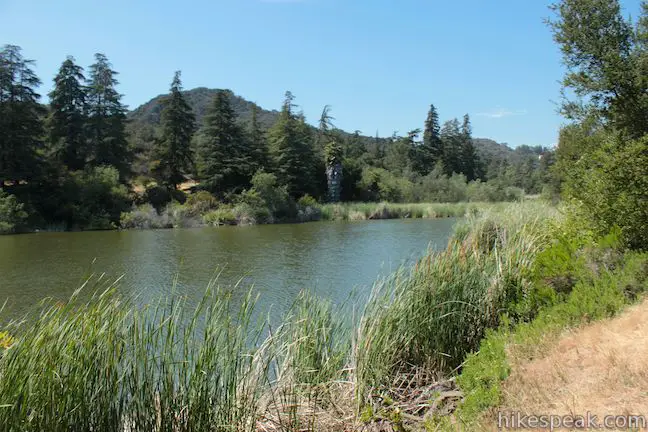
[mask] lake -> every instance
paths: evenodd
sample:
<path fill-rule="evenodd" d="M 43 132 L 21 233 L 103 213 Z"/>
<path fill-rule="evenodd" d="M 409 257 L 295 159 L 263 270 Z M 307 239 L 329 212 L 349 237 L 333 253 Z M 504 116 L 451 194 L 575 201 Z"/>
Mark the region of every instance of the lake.
<path fill-rule="evenodd" d="M 102 274 L 113 279 L 123 275 L 118 289 L 126 294 L 139 296 L 139 301 L 152 302 L 172 292 L 174 277 L 179 277 L 175 290 L 191 299 L 200 299 L 210 279 L 220 272 L 219 283 L 232 285 L 242 278 L 242 286 L 253 284 L 260 295 L 260 307 L 266 308 L 272 305 L 273 314 L 286 310 L 301 289 L 308 289 L 337 303 L 344 302 L 354 290 L 361 295 L 368 293 L 377 277 L 386 275 L 421 256 L 429 246 L 437 250 L 445 248 L 456 218 L 311 223 L 238 227 L 136 231 L 112 231 L 65 233 L 41 233 L 0 237 L 0 302 L 8 301 L 2 319 L 20 316 L 47 296 L 64 302 L 91 273 Z"/>

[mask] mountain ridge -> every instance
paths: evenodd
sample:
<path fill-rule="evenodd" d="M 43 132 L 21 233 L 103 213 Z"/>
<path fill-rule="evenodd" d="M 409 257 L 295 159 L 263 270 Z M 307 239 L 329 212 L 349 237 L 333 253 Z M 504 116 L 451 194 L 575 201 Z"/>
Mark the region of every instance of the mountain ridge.
<path fill-rule="evenodd" d="M 163 101 L 169 94 L 160 94 L 129 112 L 128 117 L 131 123 L 131 128 L 138 129 L 147 129 L 159 125 Z M 269 129 L 278 117 L 279 111 L 265 109 L 228 89 L 222 89 L 229 93 L 232 106 L 238 117 L 240 123 L 245 124 L 250 121 L 253 106 L 258 107 L 258 121 L 264 129 Z M 196 123 L 200 126 L 212 100 L 218 90 L 205 87 L 197 87 L 189 90 L 184 90 L 183 94 L 196 115 Z M 479 157 L 484 160 L 507 159 L 513 157 L 516 152 L 515 148 L 488 138 L 474 138 L 475 147 Z M 367 140 L 374 137 L 362 136 Z M 344 131 L 346 136 L 353 133 Z"/>

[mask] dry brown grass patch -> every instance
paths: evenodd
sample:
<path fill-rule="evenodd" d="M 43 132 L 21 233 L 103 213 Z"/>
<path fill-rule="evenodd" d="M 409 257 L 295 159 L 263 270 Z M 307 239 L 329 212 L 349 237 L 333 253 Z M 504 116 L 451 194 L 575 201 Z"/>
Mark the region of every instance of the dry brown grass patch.
<path fill-rule="evenodd" d="M 645 364 L 648 357 L 648 300 L 615 318 L 595 323 L 573 330 L 559 338 L 544 354 L 531 361 L 525 360 L 525 356 L 516 356 L 515 348 L 508 354 L 513 370 L 503 387 L 504 402 L 498 410 L 504 412 L 521 412 L 527 414 L 584 415 L 588 412 L 598 415 L 600 420 L 607 415 L 646 415 L 648 404 L 648 369 Z M 497 413 L 493 412 L 488 415 L 482 425 L 497 425 Z"/>

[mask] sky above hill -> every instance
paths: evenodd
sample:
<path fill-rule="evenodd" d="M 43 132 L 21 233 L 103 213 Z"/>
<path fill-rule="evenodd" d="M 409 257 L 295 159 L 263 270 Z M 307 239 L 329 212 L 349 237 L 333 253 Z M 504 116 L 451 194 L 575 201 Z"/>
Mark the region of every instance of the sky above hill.
<path fill-rule="evenodd" d="M 119 74 L 120 90 L 131 110 L 167 90 L 175 70 L 182 70 L 184 87 L 228 88 L 267 109 L 279 109 L 286 89 L 292 91 L 311 124 L 316 122 L 324 105 L 331 104 L 336 126 L 349 131 L 360 130 L 365 134 L 387 136 L 422 127 L 430 104 L 435 104 L 442 120 L 470 114 L 475 136 L 491 138 L 515 146 L 522 144 L 552 146 L 557 140 L 558 129 L 564 121 L 557 113 L 562 66 L 560 53 L 542 19 L 549 17 L 548 0 L 469 0 L 447 1 L 419 0 L 207 0 L 176 2 L 164 0 L 62 1 L 0 0 L 0 42 L 22 46 L 24 57 L 36 60 L 35 70 L 44 82 L 40 90 L 44 97 L 51 88 L 53 76 L 67 55 L 73 55 L 84 68 L 92 63 L 95 51 L 105 53 Z M 625 15 L 637 16 L 640 0 L 624 0 Z"/>

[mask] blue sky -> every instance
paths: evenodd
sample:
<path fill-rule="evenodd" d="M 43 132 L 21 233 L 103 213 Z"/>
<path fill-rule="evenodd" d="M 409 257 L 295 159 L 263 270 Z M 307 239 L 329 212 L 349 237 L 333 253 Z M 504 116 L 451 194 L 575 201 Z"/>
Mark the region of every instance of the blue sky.
<path fill-rule="evenodd" d="M 556 112 L 562 71 L 560 53 L 542 19 L 550 16 L 547 0 L 210 0 L 175 2 L 163 0 L 113 0 L 109 2 L 70 0 L 0 0 L 0 43 L 20 44 L 26 57 L 37 61 L 36 70 L 43 81 L 41 92 L 44 96 L 50 89 L 53 76 L 66 55 L 73 55 L 84 68 L 92 63 L 94 52 L 104 52 L 118 72 L 125 103 L 134 108 L 168 89 L 174 70 L 182 70 L 184 87 L 228 88 L 267 109 L 279 108 L 286 90 L 292 90 L 310 122 L 315 123 L 325 103 L 332 106 L 336 127 L 384 136 L 422 127 L 430 102 L 435 104 L 443 121 L 469 112 L 473 122 L 474 136 L 490 138 L 513 145 L 554 145 L 562 119 Z M 625 0 L 625 14 L 637 15 L 639 0 Z"/>

